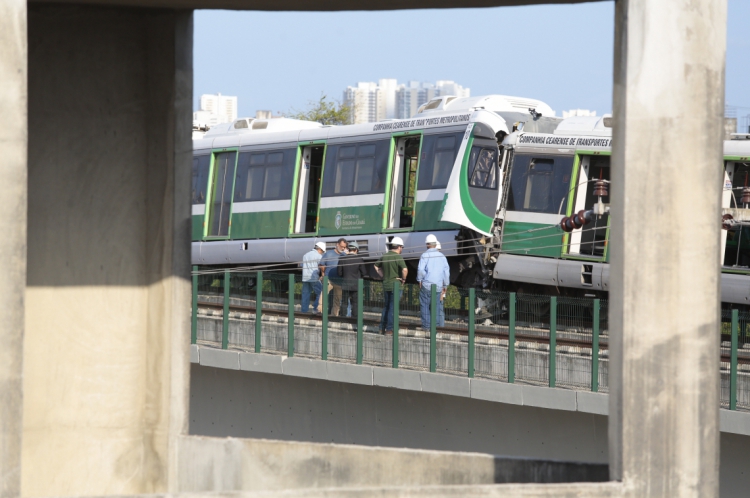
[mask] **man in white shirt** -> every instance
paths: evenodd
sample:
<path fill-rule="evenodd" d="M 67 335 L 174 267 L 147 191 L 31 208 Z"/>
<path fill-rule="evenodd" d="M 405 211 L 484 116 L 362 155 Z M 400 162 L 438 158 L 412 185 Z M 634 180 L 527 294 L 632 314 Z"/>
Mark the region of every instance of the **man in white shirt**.
<path fill-rule="evenodd" d="M 303 270 L 302 275 L 302 280 L 303 284 L 302 289 L 301 309 L 302 313 L 308 313 L 309 309 L 311 292 L 315 292 L 316 296 L 313 306 L 313 313 L 320 312 L 319 307 L 322 285 L 319 279 L 319 274 L 318 265 L 326 248 L 325 242 L 317 242 L 313 249 L 304 255 L 301 266 Z"/>

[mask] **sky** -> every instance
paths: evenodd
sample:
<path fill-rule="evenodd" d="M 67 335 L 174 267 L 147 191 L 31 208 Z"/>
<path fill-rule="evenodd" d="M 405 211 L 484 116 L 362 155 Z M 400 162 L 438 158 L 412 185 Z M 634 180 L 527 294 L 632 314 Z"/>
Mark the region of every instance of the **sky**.
<path fill-rule="evenodd" d="M 401 83 L 411 80 L 430 82 L 452 80 L 471 89 L 471 95 L 500 94 L 533 98 L 547 102 L 557 113 L 576 108 L 595 110 L 599 115 L 611 112 L 614 2 L 596 2 L 583 4 L 464 9 L 363 12 L 282 13 L 205 10 L 195 12 L 194 59 L 194 109 L 202 93 L 219 93 L 238 96 L 239 116 L 254 116 L 257 109 L 279 113 L 305 109 L 323 94 L 341 101 L 344 89 L 361 81 L 395 78 Z M 745 28 L 750 22 L 750 0 L 729 0 L 726 78 L 726 104 L 736 106 L 738 116 L 750 115 L 750 39 Z"/>

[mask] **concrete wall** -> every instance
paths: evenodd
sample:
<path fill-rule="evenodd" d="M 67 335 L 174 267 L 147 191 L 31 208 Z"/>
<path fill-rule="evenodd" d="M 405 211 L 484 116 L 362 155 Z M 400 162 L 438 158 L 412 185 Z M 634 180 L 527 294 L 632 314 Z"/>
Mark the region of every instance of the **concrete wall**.
<path fill-rule="evenodd" d="M 190 290 L 189 271 L 189 190 L 191 159 L 192 45 L 192 16 L 190 12 L 38 5 L 29 8 L 29 179 L 28 262 L 24 375 L 23 492 L 25 496 L 165 492 L 175 466 L 173 437 L 186 428 Z"/>
<path fill-rule="evenodd" d="M 24 289 L 26 277 L 27 155 L 27 49 L 25 38 L 27 23 L 25 0 L 2 0 L 0 4 L 0 102 L 0 115 L 5 123 L 0 127 L 0 154 L 2 158 L 0 169 L 0 204 L 2 235 L 0 239 L 0 274 L 3 280 L 0 286 L 0 383 L 0 497 L 14 497 L 20 494 L 20 482 L 22 427 L 22 375 L 24 316 Z"/>
<path fill-rule="evenodd" d="M 277 374 L 228 369 L 231 365 L 215 368 L 194 364 L 191 371 L 190 434 L 219 437 L 264 438 L 277 440 L 468 452 L 569 461 L 608 462 L 607 417 L 585 411 L 598 411 L 598 399 L 589 400 L 590 394 L 578 392 L 578 411 L 570 411 L 565 402 L 546 402 L 555 409 L 517 404 L 518 400 L 503 402 L 472 399 L 467 397 L 384 387 L 353 384 L 353 376 L 348 383 L 301 377 L 302 371 L 281 374 L 281 358 L 268 355 L 248 355 L 277 361 L 280 365 Z M 721 496 L 725 498 L 744 497 L 750 485 L 750 457 L 747 450 L 750 445 L 750 414 L 722 410 L 720 485 Z M 275 370 L 270 361 L 250 367 Z M 209 359 L 205 349 L 201 348 L 199 355 L 216 364 L 218 357 Z M 569 394 L 573 391 L 531 389 Z"/>
<path fill-rule="evenodd" d="M 491 454 L 574 461 L 607 462 L 607 418 L 600 415 L 498 403 L 468 398 L 374 386 L 365 386 L 305 378 L 194 366 L 191 370 L 190 417 L 190 434 L 220 437 L 266 438 L 293 441 L 306 441 L 437 450 L 482 452 Z"/>

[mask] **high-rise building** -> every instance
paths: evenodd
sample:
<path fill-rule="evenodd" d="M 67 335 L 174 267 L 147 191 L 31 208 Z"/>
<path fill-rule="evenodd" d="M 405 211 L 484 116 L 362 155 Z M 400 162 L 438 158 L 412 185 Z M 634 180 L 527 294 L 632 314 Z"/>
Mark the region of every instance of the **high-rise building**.
<path fill-rule="evenodd" d="M 376 82 L 359 82 L 356 87 L 347 87 L 344 93 L 344 104 L 350 107 L 351 117 L 351 122 L 355 124 L 363 123 L 374 122 L 386 119 L 386 102 L 383 97 L 383 93 Z"/>
<path fill-rule="evenodd" d="M 220 123 L 225 123 L 234 121 L 237 117 L 238 98 L 235 96 L 228 96 L 219 94 L 202 94 L 200 100 L 200 110 L 195 112 L 193 117 L 194 127 L 197 122 L 201 126 L 206 126 L 210 127 Z"/>
<path fill-rule="evenodd" d="M 436 95 L 435 85 L 416 81 L 409 81 L 408 83 L 399 87 L 396 94 L 396 118 L 401 119 L 406 119 L 416 114 L 419 107 L 431 99 Z"/>
<path fill-rule="evenodd" d="M 436 96 L 447 95 L 454 95 L 458 97 L 470 97 L 470 90 L 450 80 L 441 80 L 435 84 L 416 81 L 410 81 L 405 84 L 398 84 L 396 79 L 381 79 L 377 82 L 359 82 L 356 87 L 348 87 L 344 92 L 344 104 L 351 108 L 351 117 L 353 124 L 375 122 L 387 119 L 405 119 L 414 115 L 420 106 Z"/>

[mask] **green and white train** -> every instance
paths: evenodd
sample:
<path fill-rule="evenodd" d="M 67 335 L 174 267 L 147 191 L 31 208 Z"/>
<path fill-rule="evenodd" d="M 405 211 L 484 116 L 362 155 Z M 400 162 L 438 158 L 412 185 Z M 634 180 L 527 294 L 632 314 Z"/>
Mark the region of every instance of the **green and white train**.
<path fill-rule="evenodd" d="M 317 123 L 285 119 L 260 120 L 244 119 L 210 130 L 202 139 L 194 140 L 192 259 L 194 265 L 295 267 L 315 242 L 323 241 L 331 246 L 340 237 L 356 240 L 371 261 L 383 254 L 391 237 L 398 235 L 405 241 L 403 255 L 414 269 L 428 233 L 435 233 L 451 265 L 451 280 L 460 286 L 499 287 L 511 290 L 577 295 L 600 295 L 608 292 L 609 228 L 608 191 L 612 129 L 605 125 L 610 118 L 580 117 L 557 119 L 547 105 L 537 100 L 502 96 L 459 98 L 445 96 L 429 101 L 412 119 L 344 126 L 323 126 Z M 750 140 L 735 140 L 726 143 L 724 210 L 734 216 L 725 221 L 722 284 L 723 302 L 750 305 L 750 230 L 741 197 L 750 157 Z"/>

